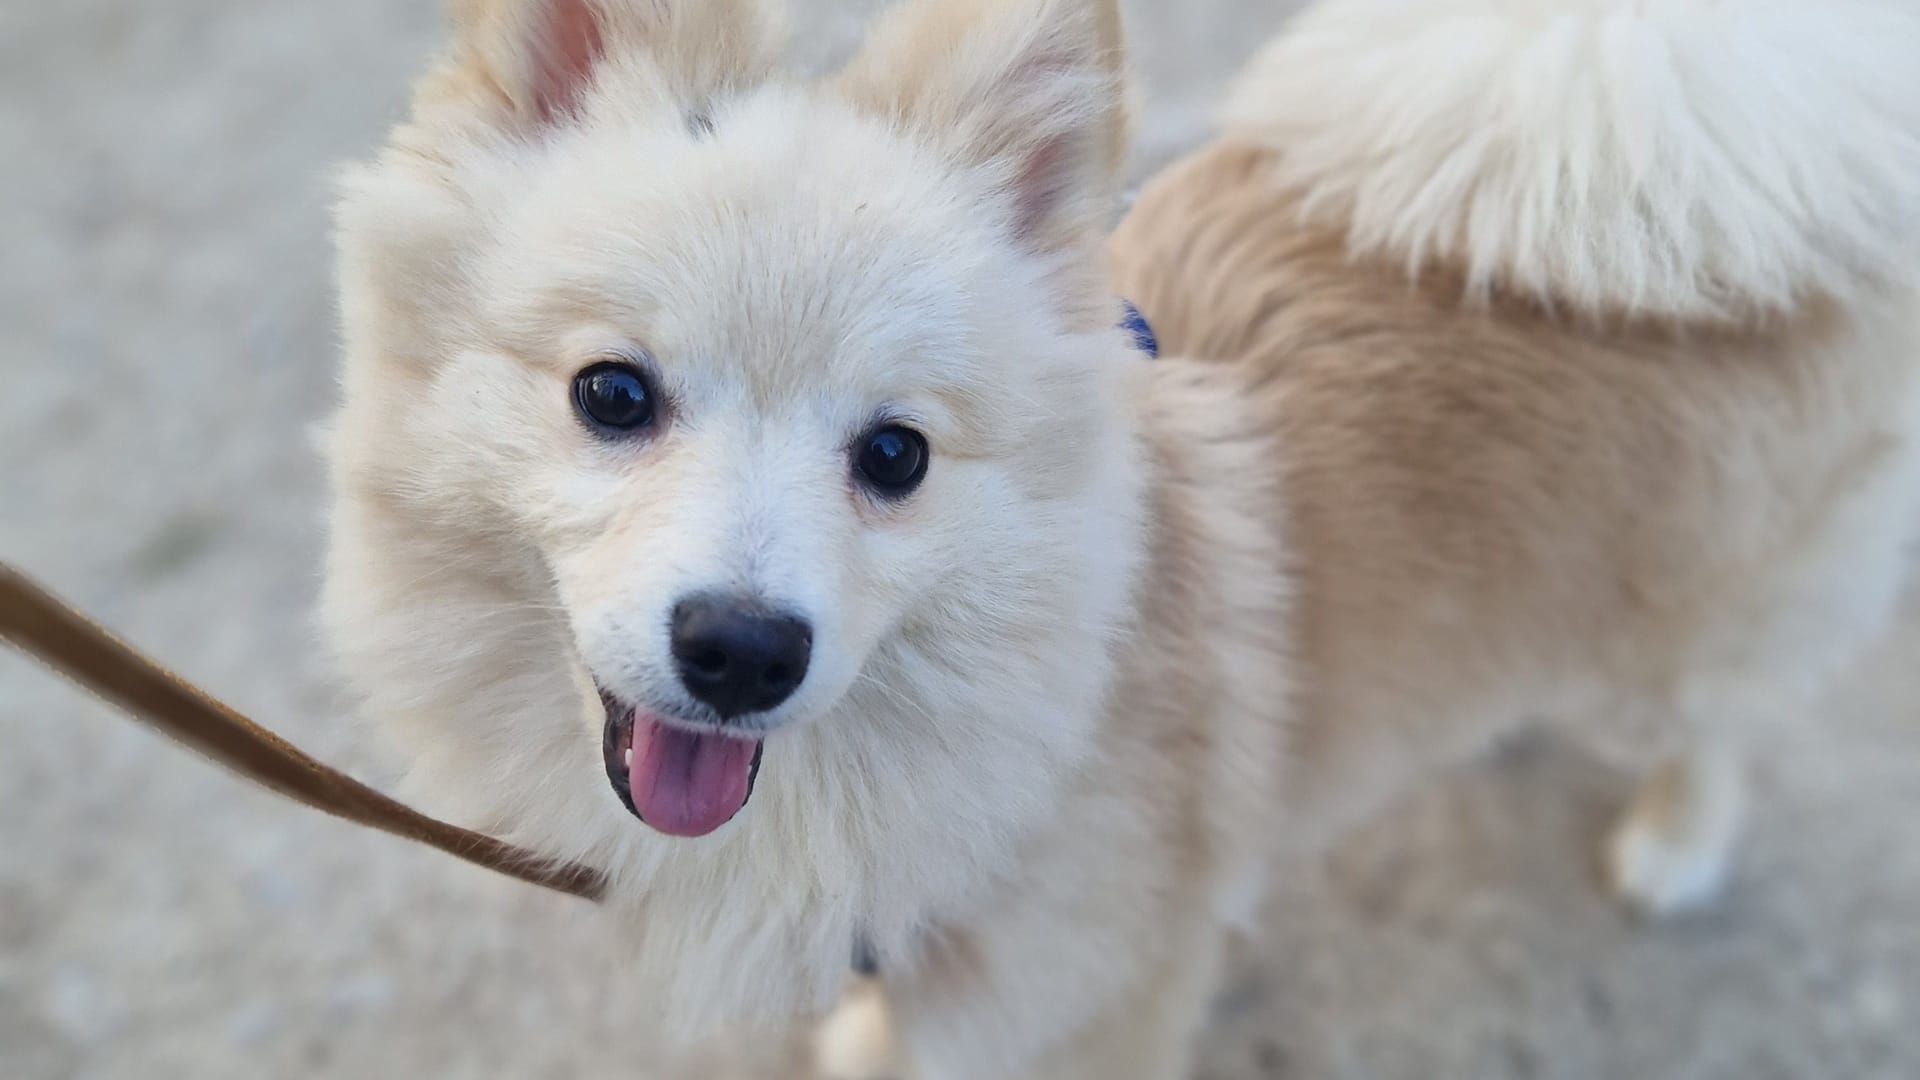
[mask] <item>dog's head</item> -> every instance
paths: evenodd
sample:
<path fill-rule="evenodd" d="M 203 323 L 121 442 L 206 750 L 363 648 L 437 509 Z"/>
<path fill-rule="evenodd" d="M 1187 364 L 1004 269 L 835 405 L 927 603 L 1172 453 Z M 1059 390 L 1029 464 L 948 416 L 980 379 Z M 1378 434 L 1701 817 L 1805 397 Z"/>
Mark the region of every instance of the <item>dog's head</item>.
<path fill-rule="evenodd" d="M 542 818 L 547 846 L 595 851 L 596 837 L 562 838 L 614 802 L 598 780 L 593 811 L 574 795 L 599 753 L 617 797 L 660 832 L 701 836 L 731 820 L 750 795 L 766 744 L 838 727 L 848 771 L 880 768 L 877 746 L 937 748 L 935 758 L 1023 775 L 1073 739 L 1104 680 L 1105 640 L 1124 605 L 1137 531 L 1131 440 L 1120 391 L 1126 354 L 1099 263 L 1123 146 L 1116 15 L 1109 0 L 930 0 L 887 19 L 843 71 L 817 82 L 781 75 L 769 21 L 751 0 L 472 0 L 461 9 L 454 49 L 420 86 L 414 114 L 378 160 L 350 175 L 339 219 L 348 372 L 333 447 L 337 501 L 326 603 L 335 640 L 378 715 L 413 718 L 423 769 L 465 792 L 474 813 L 508 826 Z M 940 782 L 902 781 L 925 796 Z"/>

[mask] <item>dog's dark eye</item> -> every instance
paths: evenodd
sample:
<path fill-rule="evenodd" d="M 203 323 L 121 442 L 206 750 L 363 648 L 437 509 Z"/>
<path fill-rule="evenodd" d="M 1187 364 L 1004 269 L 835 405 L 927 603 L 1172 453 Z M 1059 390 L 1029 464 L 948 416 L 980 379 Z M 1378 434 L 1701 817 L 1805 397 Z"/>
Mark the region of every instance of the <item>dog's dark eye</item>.
<path fill-rule="evenodd" d="M 929 452 L 925 438 L 917 432 L 896 424 L 889 424 L 871 431 L 858 443 L 855 462 L 856 468 L 862 479 L 879 494 L 890 497 L 904 496 L 920 483 L 928 468 Z"/>
<path fill-rule="evenodd" d="M 608 433 L 628 432 L 645 426 L 653 421 L 655 414 L 654 398 L 641 371 L 629 364 L 618 362 L 601 362 L 583 370 L 574 378 L 573 391 L 575 406 L 583 418 L 596 429 Z"/>

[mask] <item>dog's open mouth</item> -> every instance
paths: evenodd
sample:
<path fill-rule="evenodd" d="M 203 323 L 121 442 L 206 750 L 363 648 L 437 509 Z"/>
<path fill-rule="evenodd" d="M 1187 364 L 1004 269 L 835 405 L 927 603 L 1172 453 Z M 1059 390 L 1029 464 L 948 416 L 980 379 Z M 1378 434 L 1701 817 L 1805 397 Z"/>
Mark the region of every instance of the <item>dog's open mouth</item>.
<path fill-rule="evenodd" d="M 636 817 L 659 832 L 676 837 L 697 837 L 709 834 L 735 817 L 750 799 L 764 752 L 763 741 L 711 732 L 694 731 L 667 724 L 662 718 L 602 696 L 608 710 L 602 746 L 606 771 L 615 793 Z"/>

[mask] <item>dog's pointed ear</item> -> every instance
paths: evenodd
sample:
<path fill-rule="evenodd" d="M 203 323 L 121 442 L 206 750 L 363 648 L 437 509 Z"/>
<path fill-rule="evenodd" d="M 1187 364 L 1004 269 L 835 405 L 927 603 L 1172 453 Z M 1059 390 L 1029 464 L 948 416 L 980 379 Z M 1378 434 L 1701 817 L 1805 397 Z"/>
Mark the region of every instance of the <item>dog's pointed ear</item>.
<path fill-rule="evenodd" d="M 486 120 L 496 125 L 534 126 L 559 122 L 579 111 L 588 92 L 611 69 L 639 69 L 658 76 L 654 85 L 692 104 L 764 78 L 778 58 L 781 42 L 779 13 L 769 0 L 454 0 L 455 46 L 448 63 L 420 89 L 420 106 L 427 112 L 442 104 L 488 106 Z"/>
<path fill-rule="evenodd" d="M 889 14 L 838 78 L 839 86 L 857 105 L 902 123 L 967 164 L 983 166 L 1012 199 L 1011 228 L 1019 241 L 1037 254 L 1051 254 L 1101 242 L 1116 206 L 1127 143 L 1122 30 L 1117 0 L 919 0 Z"/>
<path fill-rule="evenodd" d="M 606 50 L 605 17 L 595 0 L 534 0 L 510 4 L 496 0 L 463 0 L 455 6 L 461 44 L 517 116 L 545 122 L 575 110 Z"/>

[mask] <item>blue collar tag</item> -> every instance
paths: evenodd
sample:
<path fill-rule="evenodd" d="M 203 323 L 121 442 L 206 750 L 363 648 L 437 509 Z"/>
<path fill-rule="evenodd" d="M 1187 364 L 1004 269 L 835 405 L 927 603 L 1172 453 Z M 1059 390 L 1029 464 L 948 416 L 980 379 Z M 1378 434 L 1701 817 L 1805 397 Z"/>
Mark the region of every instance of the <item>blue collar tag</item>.
<path fill-rule="evenodd" d="M 1123 300 L 1125 314 L 1121 325 L 1131 336 L 1136 348 L 1150 358 L 1157 357 L 1159 352 L 1156 338 L 1149 324 L 1141 312 L 1132 302 Z"/>

